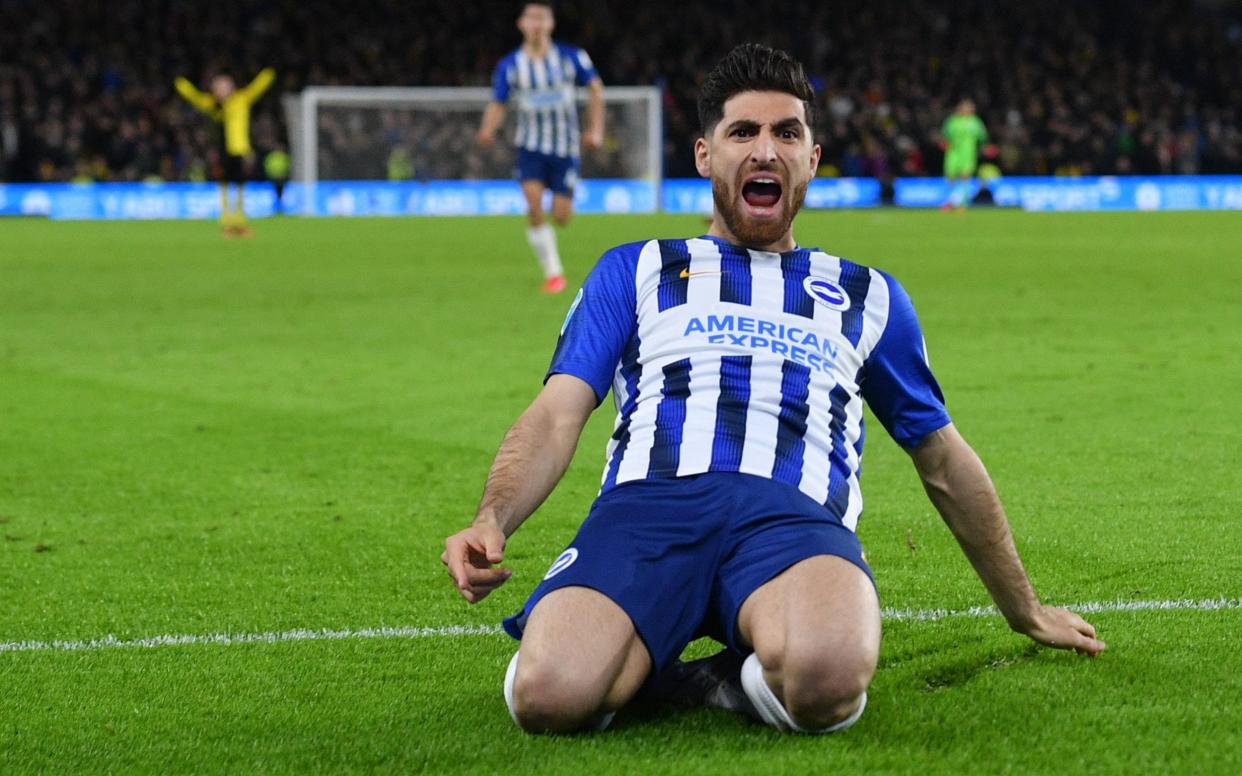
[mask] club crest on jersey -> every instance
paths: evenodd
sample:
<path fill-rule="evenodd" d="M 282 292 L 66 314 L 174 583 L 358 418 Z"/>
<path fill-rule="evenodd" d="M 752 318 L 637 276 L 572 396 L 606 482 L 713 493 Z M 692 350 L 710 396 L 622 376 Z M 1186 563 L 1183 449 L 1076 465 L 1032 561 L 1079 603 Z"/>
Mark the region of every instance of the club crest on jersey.
<path fill-rule="evenodd" d="M 553 563 L 545 575 L 544 580 L 549 579 L 563 571 L 575 562 L 578 557 L 578 549 L 571 547 L 563 552 Z"/>
<path fill-rule="evenodd" d="M 851 305 L 850 299 L 844 290 L 839 284 L 820 277 L 808 276 L 803 281 L 804 290 L 815 302 L 835 311 L 847 311 Z"/>

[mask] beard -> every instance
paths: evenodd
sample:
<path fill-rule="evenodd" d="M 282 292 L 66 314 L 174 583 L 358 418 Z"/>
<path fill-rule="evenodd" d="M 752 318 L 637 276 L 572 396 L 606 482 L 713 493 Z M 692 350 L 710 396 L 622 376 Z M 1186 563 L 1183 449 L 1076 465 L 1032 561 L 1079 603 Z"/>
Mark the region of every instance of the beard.
<path fill-rule="evenodd" d="M 748 217 L 744 212 L 741 197 L 740 186 L 732 187 L 724 179 L 712 178 L 712 190 L 715 209 L 729 231 L 743 247 L 767 246 L 780 240 L 789 232 L 793 220 L 803 203 L 809 182 L 805 181 L 792 187 L 790 191 L 782 193 L 782 208 L 778 217 L 770 220 L 758 220 Z"/>

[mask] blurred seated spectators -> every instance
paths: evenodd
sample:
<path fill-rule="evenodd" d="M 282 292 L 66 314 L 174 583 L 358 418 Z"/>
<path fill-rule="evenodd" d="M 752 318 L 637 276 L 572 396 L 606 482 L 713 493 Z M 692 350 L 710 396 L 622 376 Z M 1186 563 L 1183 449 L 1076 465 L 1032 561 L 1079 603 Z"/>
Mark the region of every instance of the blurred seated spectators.
<path fill-rule="evenodd" d="M 936 132 L 958 98 L 973 97 L 999 151 L 996 163 L 1005 174 L 1125 174 L 1242 173 L 1242 10 L 1223 0 L 1119 2 L 987 0 L 856 0 L 765 6 L 746 0 L 670 3 L 661 0 L 591 3 L 558 3 L 558 36 L 589 50 L 607 84 L 657 84 L 665 90 L 665 175 L 694 177 L 692 142 L 697 129 L 695 93 L 707 67 L 738 41 L 756 40 L 788 49 L 805 63 L 817 89 L 820 140 L 825 152 L 821 173 L 875 177 L 936 175 L 942 167 Z M 168 86 L 174 73 L 202 81 L 215 72 L 249 74 L 270 63 L 281 73 L 279 86 L 255 107 L 252 131 L 260 155 L 287 139 L 280 95 L 310 85 L 488 85 L 493 64 L 518 43 L 515 5 L 487 14 L 457 0 L 380 0 L 351 4 L 304 0 L 187 2 L 180 0 L 0 0 L 0 180 L 200 180 L 215 161 L 209 132 Z M 416 176 L 507 176 L 502 160 L 480 157 L 477 148 L 453 140 L 470 134 L 446 118 L 436 127 L 400 126 Z M 342 126 L 324 128 L 332 142 L 348 147 L 384 142 Z M 386 178 L 390 146 L 371 150 L 366 176 Z"/>

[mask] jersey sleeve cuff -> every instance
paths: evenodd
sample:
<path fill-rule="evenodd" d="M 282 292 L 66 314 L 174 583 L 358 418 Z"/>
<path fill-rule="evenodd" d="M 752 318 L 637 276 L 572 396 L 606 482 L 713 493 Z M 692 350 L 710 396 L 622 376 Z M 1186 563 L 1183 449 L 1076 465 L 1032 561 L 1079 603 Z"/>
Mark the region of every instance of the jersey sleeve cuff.
<path fill-rule="evenodd" d="M 952 421 L 948 414 L 944 412 L 940 412 L 915 424 L 904 427 L 892 435 L 895 441 L 903 448 L 909 450 L 916 448 L 931 434 L 949 425 Z"/>
<path fill-rule="evenodd" d="M 599 407 L 607 396 L 611 386 L 607 381 L 601 386 L 597 380 L 590 375 L 590 370 L 581 366 L 572 364 L 559 364 L 546 373 L 543 381 L 545 385 L 550 378 L 557 374 L 566 374 L 577 378 L 588 384 L 594 393 L 596 399 L 595 406 Z"/>

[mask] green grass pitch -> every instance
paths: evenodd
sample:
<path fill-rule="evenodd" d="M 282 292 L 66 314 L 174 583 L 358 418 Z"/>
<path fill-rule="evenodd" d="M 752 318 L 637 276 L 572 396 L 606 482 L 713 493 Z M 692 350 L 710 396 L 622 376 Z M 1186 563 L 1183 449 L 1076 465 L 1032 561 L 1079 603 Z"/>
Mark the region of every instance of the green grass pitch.
<path fill-rule="evenodd" d="M 443 538 L 469 521 L 492 456 L 506 428 L 536 392 L 571 295 L 542 297 L 518 219 L 266 220 L 249 241 L 221 241 L 214 223 L 0 223 L 0 773 L 48 772 L 839 773 L 843 772 L 1242 773 L 1242 609 L 1242 411 L 1242 217 L 1234 214 L 1056 214 L 863 211 L 804 213 L 795 230 L 800 242 L 895 272 L 913 295 L 952 415 L 993 473 L 1036 588 L 1052 603 L 1224 599 L 1224 608 L 1100 612 L 1090 615 L 1110 649 L 1096 661 L 1032 646 L 995 616 L 889 620 L 867 715 L 842 737 L 791 738 L 716 710 L 623 712 L 612 732 L 578 737 L 525 736 L 510 723 L 499 688 L 514 643 L 495 632 L 79 649 L 13 648 L 19 642 L 278 633 L 300 630 L 488 625 L 515 610 L 575 529 L 597 488 L 612 402 L 593 417 L 566 480 L 507 548 L 514 579 L 477 607 L 458 599 L 438 561 Z M 984 591 L 922 493 L 907 458 L 872 420 L 862 481 L 868 504 L 859 528 L 886 608 L 959 610 L 988 603 Z M 604 249 L 627 240 L 701 233 L 699 217 L 581 217 L 560 236 L 572 284 Z"/>

